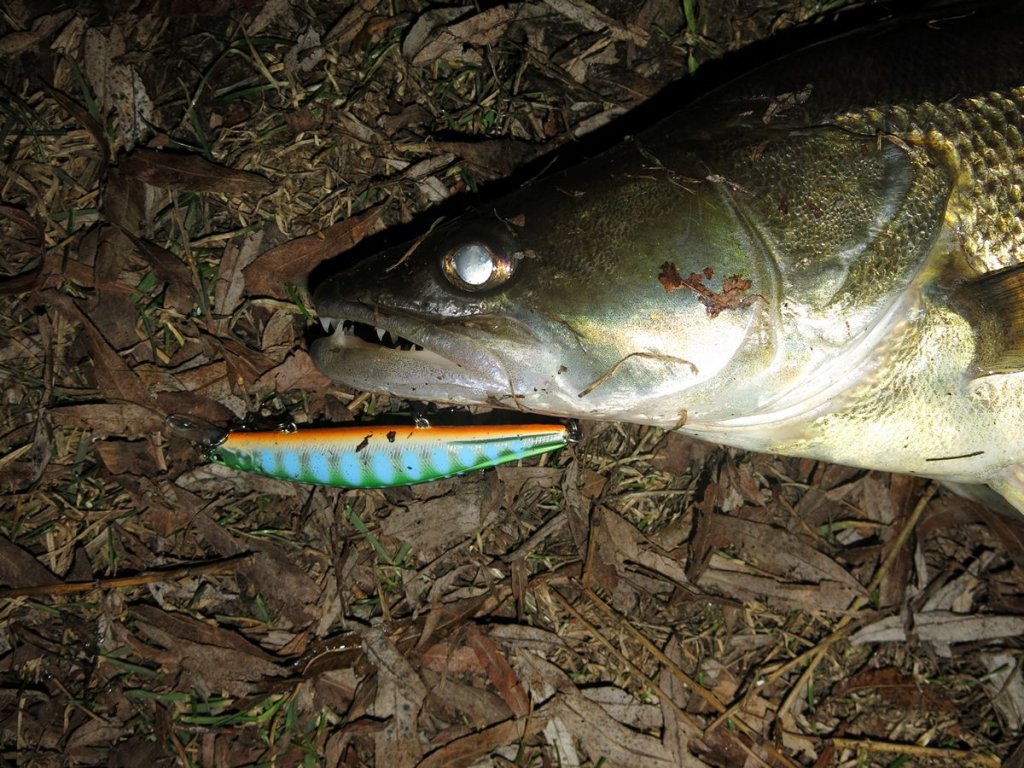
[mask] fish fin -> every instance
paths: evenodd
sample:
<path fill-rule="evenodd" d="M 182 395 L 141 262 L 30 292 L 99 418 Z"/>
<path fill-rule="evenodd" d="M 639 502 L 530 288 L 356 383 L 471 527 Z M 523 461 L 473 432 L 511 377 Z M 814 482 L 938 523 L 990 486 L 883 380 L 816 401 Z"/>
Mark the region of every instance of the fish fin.
<path fill-rule="evenodd" d="M 988 485 L 997 492 L 1011 505 L 1024 516 L 1024 464 L 1019 463 L 1010 465 L 1001 470 L 993 479 L 989 480 Z"/>
<path fill-rule="evenodd" d="M 978 375 L 1003 374 L 1024 371 L 1024 263 L 978 277 L 963 283 L 954 290 L 955 299 L 975 325 L 978 341 L 975 363 Z"/>
<path fill-rule="evenodd" d="M 1021 511 L 1002 493 L 993 485 L 953 482 L 941 478 L 939 482 L 959 496 L 982 505 L 988 509 L 1005 517 L 1015 520 L 1021 520 Z"/>

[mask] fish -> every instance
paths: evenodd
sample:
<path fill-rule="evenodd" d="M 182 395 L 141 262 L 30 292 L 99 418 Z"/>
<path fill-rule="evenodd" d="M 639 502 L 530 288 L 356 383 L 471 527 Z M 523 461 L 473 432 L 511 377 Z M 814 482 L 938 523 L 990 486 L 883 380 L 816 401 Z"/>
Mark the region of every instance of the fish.
<path fill-rule="evenodd" d="M 577 440 L 572 423 L 432 425 L 428 423 L 298 427 L 290 422 L 273 429 L 221 429 L 178 414 L 168 417 L 169 432 L 201 445 L 209 461 L 237 470 L 299 483 L 351 489 L 386 488 L 413 485 L 459 475 L 560 449 Z"/>
<path fill-rule="evenodd" d="M 737 448 L 934 478 L 963 491 L 991 489 L 1024 514 L 1024 15 L 1020 2 L 978 9 L 941 11 L 864 28 L 784 56 L 696 99 L 682 109 L 599 154 L 435 227 L 414 243 L 390 248 L 326 277 L 313 291 L 314 307 L 328 331 L 310 350 L 321 372 L 348 386 L 418 400 L 519 410 L 565 418 L 648 424 Z"/>

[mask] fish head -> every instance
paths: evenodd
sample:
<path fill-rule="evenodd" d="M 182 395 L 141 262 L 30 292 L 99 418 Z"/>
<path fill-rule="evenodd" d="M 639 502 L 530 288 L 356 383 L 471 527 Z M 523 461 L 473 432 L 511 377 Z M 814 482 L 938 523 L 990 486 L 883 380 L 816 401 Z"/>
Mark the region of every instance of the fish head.
<path fill-rule="evenodd" d="M 636 157 L 639 148 L 627 145 L 591 166 L 547 178 L 479 210 L 439 226 L 418 241 L 386 251 L 330 277 L 313 292 L 317 313 L 334 333 L 313 343 L 314 362 L 330 377 L 356 389 L 386 392 L 403 398 L 469 405 L 488 405 L 567 417 L 622 420 L 671 426 L 719 400 L 715 395 L 756 358 L 770 354 L 763 335 L 776 290 L 772 261 L 742 221 L 725 184 L 710 181 L 698 160 L 687 161 L 688 175 Z"/>

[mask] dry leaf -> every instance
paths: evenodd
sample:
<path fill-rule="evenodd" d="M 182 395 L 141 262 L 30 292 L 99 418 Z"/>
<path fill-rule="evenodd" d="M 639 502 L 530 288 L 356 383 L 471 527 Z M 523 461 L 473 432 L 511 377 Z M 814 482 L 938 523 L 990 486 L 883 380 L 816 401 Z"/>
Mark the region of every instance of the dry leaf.
<path fill-rule="evenodd" d="M 205 697 L 224 691 L 233 696 L 247 696 L 259 689 L 257 685 L 269 678 L 286 676 L 286 671 L 269 655 L 234 631 L 210 624 L 180 613 L 171 614 L 152 606 L 138 605 L 131 610 L 137 631 L 160 647 L 148 646 L 125 632 L 125 638 L 136 652 L 159 663 L 169 671 L 185 673 L 179 678 L 177 689 L 193 689 Z"/>
<path fill-rule="evenodd" d="M 599 705 L 587 699 L 569 680 L 565 673 L 553 664 L 525 650 L 517 650 L 513 664 L 535 700 L 545 701 L 540 708 L 550 719 L 559 719 L 594 762 L 603 759 L 617 765 L 640 765 L 666 768 L 677 765 L 669 751 L 659 739 L 630 729 L 615 720 Z M 552 689 L 556 691 L 553 696 L 549 693 Z"/>
<path fill-rule="evenodd" d="M 380 219 L 383 209 L 379 207 L 339 222 L 322 232 L 290 241 L 264 252 L 243 269 L 247 291 L 250 296 L 271 296 L 284 299 L 289 298 L 286 283 L 304 283 L 307 274 L 321 263 L 351 248 L 365 237 L 381 230 L 382 226 Z"/>
<path fill-rule="evenodd" d="M 513 670 L 504 656 L 490 638 L 482 634 L 471 624 L 467 629 L 467 643 L 474 650 L 490 681 L 495 687 L 513 714 L 518 717 L 525 717 L 530 711 L 529 701 Z"/>
<path fill-rule="evenodd" d="M 150 441 L 99 440 L 92 444 L 107 470 L 114 475 L 126 474 L 153 477 L 159 474 L 162 468 L 153 445 Z"/>
<path fill-rule="evenodd" d="M 988 673 L 982 680 L 982 684 L 986 689 L 1002 719 L 1004 727 L 1013 732 L 1019 732 L 1024 724 L 1024 679 L 1019 653 L 999 652 L 1001 653 L 982 653 L 978 656 Z"/>
<path fill-rule="evenodd" d="M 0 585 L 12 588 L 20 588 L 61 583 L 60 579 L 52 573 L 27 551 L 18 546 L 4 536 L 0 536 Z"/>
<path fill-rule="evenodd" d="M 122 173 L 152 186 L 176 191 L 211 192 L 235 195 L 248 194 L 268 194 L 276 188 L 272 182 L 261 175 L 216 164 L 198 155 L 146 149 L 138 149 L 122 159 L 118 165 Z"/>
<path fill-rule="evenodd" d="M 224 248 L 214 287 L 214 297 L 212 307 L 215 314 L 226 317 L 232 315 L 242 303 L 245 285 L 243 270 L 257 258 L 264 239 L 265 231 L 261 230 L 255 234 L 245 237 L 240 244 L 233 241 Z"/>
<path fill-rule="evenodd" d="M 39 44 L 51 36 L 77 12 L 73 8 L 60 11 L 40 16 L 34 19 L 31 28 L 27 30 L 10 32 L 0 38 L 0 57 L 13 57 L 31 48 L 43 48 Z"/>
<path fill-rule="evenodd" d="M 54 290 L 45 290 L 41 298 L 59 311 L 69 319 L 81 325 L 91 353 L 91 362 L 96 374 L 97 385 L 109 400 L 141 404 L 152 402 L 154 393 L 144 385 L 137 375 L 107 342 L 100 330 L 81 310 L 71 298 Z M 99 318 L 110 321 L 117 319 L 104 315 Z"/>
<path fill-rule="evenodd" d="M 113 436 L 145 436 L 162 430 L 164 426 L 164 415 L 159 409 L 132 403 L 86 403 L 78 405 L 59 406 L 49 409 L 56 420 L 63 424 L 87 428 L 96 436 L 102 437 Z"/>
<path fill-rule="evenodd" d="M 410 663 L 383 631 L 369 627 L 362 633 L 366 658 L 377 670 L 377 694 L 373 706 L 372 714 L 377 718 L 386 719 L 387 723 L 376 739 L 375 760 L 377 764 L 405 768 L 419 764 L 423 751 L 423 746 L 419 739 L 418 717 L 427 696 L 427 688 Z"/>
<path fill-rule="evenodd" d="M 914 614 L 912 632 L 920 641 L 933 643 L 940 655 L 949 657 L 953 644 L 984 642 L 1005 638 L 1018 637 L 1024 633 L 1024 616 L 1012 615 L 987 615 L 983 614 L 963 615 L 943 610 Z M 853 644 L 896 642 L 904 642 L 908 639 L 902 616 L 890 616 L 863 628 L 850 637 Z"/>
<path fill-rule="evenodd" d="M 266 540 L 257 540 L 233 535 L 205 513 L 199 513 L 194 516 L 193 525 L 221 556 L 237 555 L 247 551 L 256 553 L 250 564 L 239 565 L 239 572 L 251 582 L 254 588 L 266 601 L 271 610 L 280 614 L 298 626 L 316 619 L 315 607 L 320 590 L 308 568 L 293 561 L 291 551 Z"/>
<path fill-rule="evenodd" d="M 389 516 L 380 521 L 381 531 L 384 535 L 411 544 L 418 562 L 429 561 L 452 546 L 452 542 L 461 541 L 476 534 L 500 513 L 496 500 L 499 490 L 492 473 L 477 473 L 467 475 L 454 485 L 451 492 L 439 497 L 395 507 Z"/>

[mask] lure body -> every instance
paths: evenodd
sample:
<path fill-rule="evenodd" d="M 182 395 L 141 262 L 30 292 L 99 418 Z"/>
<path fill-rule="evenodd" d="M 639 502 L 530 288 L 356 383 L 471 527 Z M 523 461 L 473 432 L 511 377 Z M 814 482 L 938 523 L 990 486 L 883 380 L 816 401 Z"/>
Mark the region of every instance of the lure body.
<path fill-rule="evenodd" d="M 211 461 L 239 470 L 296 482 L 344 488 L 379 488 L 418 484 L 529 457 L 563 447 L 570 441 L 570 428 L 560 423 L 492 426 L 371 426 L 299 429 L 290 431 L 230 431 L 208 454 Z"/>

